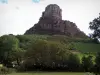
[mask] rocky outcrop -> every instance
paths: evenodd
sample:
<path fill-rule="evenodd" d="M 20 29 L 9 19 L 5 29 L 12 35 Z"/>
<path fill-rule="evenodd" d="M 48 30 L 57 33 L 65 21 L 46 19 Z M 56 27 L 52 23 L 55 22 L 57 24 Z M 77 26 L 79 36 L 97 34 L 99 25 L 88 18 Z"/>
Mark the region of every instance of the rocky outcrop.
<path fill-rule="evenodd" d="M 62 20 L 62 9 L 59 9 L 61 8 L 57 5 L 55 4 L 51 4 L 49 5 L 44 9 L 46 10 L 42 13 L 42 17 L 40 17 L 39 22 L 36 24 L 31 28 L 24 33 L 27 34 L 49 34 L 53 35 L 57 34 L 70 36 L 75 37 L 73 36 L 81 37 L 86 36 L 84 32 L 80 31 L 79 27 L 78 29 L 75 23 L 65 20 Z"/>

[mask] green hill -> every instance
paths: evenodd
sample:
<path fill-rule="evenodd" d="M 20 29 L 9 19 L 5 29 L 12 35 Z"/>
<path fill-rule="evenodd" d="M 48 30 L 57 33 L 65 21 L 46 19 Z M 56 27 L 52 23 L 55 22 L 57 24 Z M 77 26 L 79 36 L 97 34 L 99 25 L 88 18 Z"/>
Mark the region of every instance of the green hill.
<path fill-rule="evenodd" d="M 94 43 L 92 39 L 88 38 L 81 38 L 69 37 L 61 35 L 51 35 L 53 36 L 47 35 L 17 35 L 16 37 L 20 40 L 21 44 L 24 44 L 22 43 L 27 44 L 31 42 L 35 42 L 34 41 L 39 39 L 51 41 L 59 42 L 65 44 L 67 46 L 71 44 L 72 45 L 74 45 L 74 50 L 76 50 L 83 53 L 94 52 L 92 53 L 99 52 L 100 50 L 100 44 L 98 44 Z"/>
<path fill-rule="evenodd" d="M 100 44 L 92 43 L 87 43 L 77 42 L 79 43 L 75 43 L 75 48 L 81 52 L 85 53 L 88 52 L 100 52 Z"/>

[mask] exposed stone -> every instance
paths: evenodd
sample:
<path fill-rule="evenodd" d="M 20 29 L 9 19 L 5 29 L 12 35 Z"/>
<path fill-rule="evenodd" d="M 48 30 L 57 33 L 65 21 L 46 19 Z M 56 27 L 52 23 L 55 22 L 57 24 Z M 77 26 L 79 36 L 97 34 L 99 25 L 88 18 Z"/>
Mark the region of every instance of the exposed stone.
<path fill-rule="evenodd" d="M 44 9 L 46 10 L 42 13 L 42 17 L 40 17 L 39 22 L 36 24 L 31 28 L 24 33 L 27 34 L 53 34 L 51 35 L 56 34 L 65 35 L 75 37 L 73 36 L 82 37 L 86 36 L 84 32 L 80 31 L 79 27 L 78 29 L 75 23 L 65 20 L 62 20 L 62 11 L 58 5 L 54 4 L 51 4 L 49 5 Z"/>

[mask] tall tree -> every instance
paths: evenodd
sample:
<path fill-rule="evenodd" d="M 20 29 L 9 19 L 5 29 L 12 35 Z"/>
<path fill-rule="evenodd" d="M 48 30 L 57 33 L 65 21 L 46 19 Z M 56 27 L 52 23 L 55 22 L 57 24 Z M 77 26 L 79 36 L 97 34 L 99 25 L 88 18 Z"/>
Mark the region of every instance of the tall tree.
<path fill-rule="evenodd" d="M 16 60 L 15 57 L 18 57 L 14 54 L 21 51 L 21 49 L 19 47 L 19 40 L 13 35 L 3 35 L 5 36 L 1 36 L 0 39 L 0 62 L 7 66 L 10 64 L 11 64 L 11 62 Z"/>
<path fill-rule="evenodd" d="M 96 39 L 100 38 L 100 15 L 99 13 L 99 17 L 95 18 L 92 22 L 88 23 L 90 24 L 89 28 L 94 31 L 93 32 L 93 33 L 91 37 L 94 38 L 98 38 Z"/>

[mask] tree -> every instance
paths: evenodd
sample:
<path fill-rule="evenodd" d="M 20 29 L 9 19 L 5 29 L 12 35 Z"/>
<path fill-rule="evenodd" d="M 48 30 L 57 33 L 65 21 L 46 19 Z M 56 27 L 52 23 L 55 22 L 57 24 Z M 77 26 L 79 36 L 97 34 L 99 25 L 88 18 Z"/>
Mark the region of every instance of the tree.
<path fill-rule="evenodd" d="M 12 61 L 13 61 L 17 60 L 14 58 L 17 56 L 14 54 L 18 52 L 22 50 L 19 48 L 19 40 L 13 35 L 3 35 L 5 36 L 1 36 L 0 39 L 0 62 L 6 66 L 10 65 Z"/>
<path fill-rule="evenodd" d="M 94 73 L 98 75 L 100 75 L 100 51 L 99 54 L 98 52 L 95 60 L 96 64 L 94 68 L 95 68 Z"/>
<path fill-rule="evenodd" d="M 59 63 L 61 66 L 60 62 L 57 61 L 62 61 L 62 62 L 66 59 L 67 59 L 68 54 L 66 48 L 65 50 L 66 47 L 60 43 L 58 42 L 49 41 L 43 40 L 38 40 L 31 45 L 29 50 L 27 50 L 26 55 L 25 55 L 27 59 L 24 60 L 28 61 L 25 63 L 29 66 L 33 66 L 32 65 L 36 67 L 37 67 L 37 66 L 42 68 L 45 67 L 45 69 L 48 68 L 52 68 L 53 69 L 57 67 Z"/>
<path fill-rule="evenodd" d="M 93 66 L 92 56 L 88 56 L 88 57 L 83 56 L 82 61 L 82 65 L 85 72 L 91 71 L 90 70 Z"/>
<path fill-rule="evenodd" d="M 68 44 L 68 50 L 75 50 L 75 46 L 73 42 L 72 42 Z"/>
<path fill-rule="evenodd" d="M 99 13 L 99 17 L 95 18 L 92 22 L 88 23 L 90 24 L 89 28 L 92 30 L 93 30 L 92 38 L 96 38 L 96 39 L 100 38 L 100 15 Z"/>
<path fill-rule="evenodd" d="M 48 37 L 45 35 L 39 35 L 35 34 L 37 35 L 33 34 L 35 35 L 18 35 L 16 36 L 20 42 L 20 48 L 23 48 L 24 50 L 28 50 L 29 46 L 34 42 L 39 39 L 46 39 Z"/>

